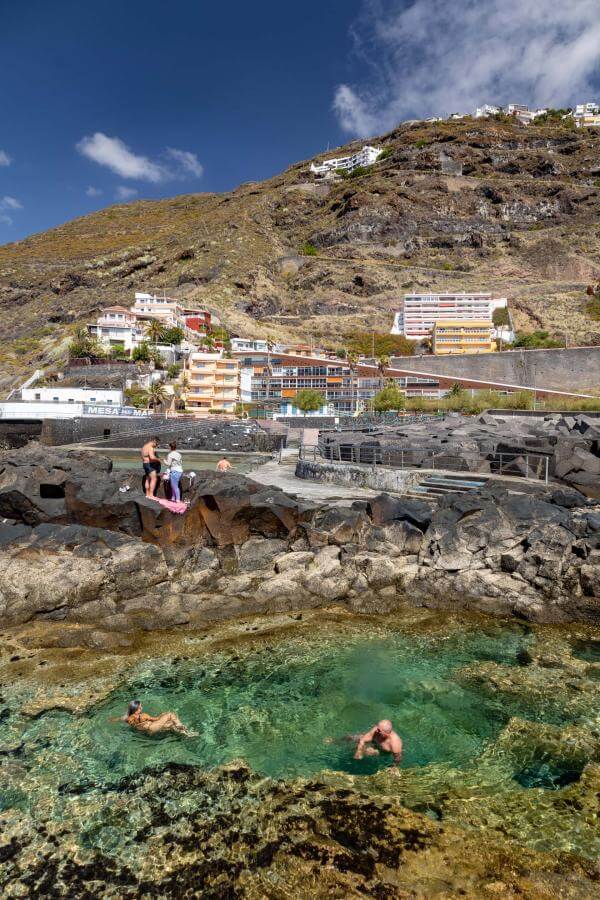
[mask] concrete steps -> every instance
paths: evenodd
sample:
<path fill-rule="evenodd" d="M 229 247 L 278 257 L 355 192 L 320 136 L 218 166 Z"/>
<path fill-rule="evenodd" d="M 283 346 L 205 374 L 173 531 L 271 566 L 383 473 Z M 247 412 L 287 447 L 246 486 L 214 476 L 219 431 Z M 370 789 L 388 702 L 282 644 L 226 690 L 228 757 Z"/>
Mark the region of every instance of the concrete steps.
<path fill-rule="evenodd" d="M 461 476 L 446 475 L 429 475 L 424 477 L 406 493 L 406 496 L 422 499 L 435 500 L 449 493 L 458 493 L 465 494 L 477 492 L 486 484 L 487 479 Z"/>

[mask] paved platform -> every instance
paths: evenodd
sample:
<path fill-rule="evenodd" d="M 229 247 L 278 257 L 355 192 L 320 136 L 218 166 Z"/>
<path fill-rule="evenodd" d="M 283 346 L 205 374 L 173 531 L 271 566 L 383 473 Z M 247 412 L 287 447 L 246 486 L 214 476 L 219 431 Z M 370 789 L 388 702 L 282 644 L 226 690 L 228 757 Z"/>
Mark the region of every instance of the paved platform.
<path fill-rule="evenodd" d="M 270 461 L 248 473 L 247 477 L 256 482 L 264 485 L 277 487 L 300 498 L 317 502 L 339 501 L 346 506 L 354 500 L 365 499 L 376 496 L 381 492 L 367 488 L 340 485 L 308 481 L 304 479 L 297 478 L 294 474 L 299 450 L 290 448 L 282 451 L 280 464 L 277 460 Z"/>

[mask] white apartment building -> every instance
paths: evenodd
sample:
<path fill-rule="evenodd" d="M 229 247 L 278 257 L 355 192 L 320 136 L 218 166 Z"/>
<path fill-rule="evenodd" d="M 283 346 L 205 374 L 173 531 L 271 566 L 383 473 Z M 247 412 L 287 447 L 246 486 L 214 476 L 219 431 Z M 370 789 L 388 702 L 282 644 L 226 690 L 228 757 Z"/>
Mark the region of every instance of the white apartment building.
<path fill-rule="evenodd" d="M 492 322 L 493 310 L 507 306 L 507 298 L 492 298 L 491 293 L 461 293 L 406 294 L 404 298 L 402 309 L 396 313 L 391 333 L 401 335 L 412 340 L 431 339 L 435 322 L 447 320 L 475 320 Z"/>
<path fill-rule="evenodd" d="M 136 315 L 124 307 L 120 306 L 112 306 L 104 309 L 95 323 L 88 324 L 87 329 L 91 337 L 104 346 L 108 347 L 122 345 L 126 351 L 130 352 L 144 340 L 144 330 Z"/>
<path fill-rule="evenodd" d="M 591 116 L 600 114 L 600 105 L 595 102 L 586 102 L 588 103 L 577 104 L 573 114 L 575 118 L 580 118 L 586 116 Z"/>
<path fill-rule="evenodd" d="M 22 389 L 21 394 L 22 401 L 29 403 L 61 403 L 94 404 L 108 405 L 119 407 L 123 405 L 123 394 L 122 390 L 109 389 L 49 386 L 43 387 L 35 387 Z"/>
<path fill-rule="evenodd" d="M 231 352 L 268 352 L 268 340 L 256 339 L 231 338 L 230 341 Z"/>
<path fill-rule="evenodd" d="M 475 118 L 486 118 L 501 113 L 502 109 L 498 106 L 487 104 L 483 104 L 482 106 L 477 108 L 474 115 Z"/>
<path fill-rule="evenodd" d="M 364 145 L 362 149 L 351 155 L 325 160 L 320 163 L 311 163 L 310 170 L 314 175 L 323 176 L 332 174 L 337 170 L 342 170 L 346 172 L 350 172 L 359 167 L 365 167 L 373 164 L 377 159 L 382 149 L 368 145 Z"/>

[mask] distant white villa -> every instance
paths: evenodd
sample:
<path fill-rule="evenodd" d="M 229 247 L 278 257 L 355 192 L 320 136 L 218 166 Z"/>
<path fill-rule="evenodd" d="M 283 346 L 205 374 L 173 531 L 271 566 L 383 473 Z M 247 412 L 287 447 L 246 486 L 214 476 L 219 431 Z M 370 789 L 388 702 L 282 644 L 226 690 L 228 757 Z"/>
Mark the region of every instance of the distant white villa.
<path fill-rule="evenodd" d="M 502 111 L 501 107 L 494 105 L 487 104 L 483 104 L 482 106 L 477 108 L 475 112 L 475 118 L 486 118 L 501 113 Z"/>
<path fill-rule="evenodd" d="M 586 102 L 588 103 L 577 104 L 573 116 L 577 127 L 600 127 L 600 105 L 595 102 Z"/>
<path fill-rule="evenodd" d="M 318 176 L 326 176 L 332 174 L 338 170 L 342 170 L 346 172 L 351 172 L 360 167 L 365 167 L 374 163 L 377 159 L 382 149 L 368 145 L 364 145 L 362 149 L 351 155 L 325 160 L 319 163 L 312 162 L 310 168 L 311 173 Z"/>

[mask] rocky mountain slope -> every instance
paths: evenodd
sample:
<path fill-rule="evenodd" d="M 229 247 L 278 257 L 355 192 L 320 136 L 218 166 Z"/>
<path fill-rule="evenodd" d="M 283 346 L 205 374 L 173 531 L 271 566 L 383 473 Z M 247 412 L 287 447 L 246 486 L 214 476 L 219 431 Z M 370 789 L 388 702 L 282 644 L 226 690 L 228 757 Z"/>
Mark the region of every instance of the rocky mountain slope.
<path fill-rule="evenodd" d="M 159 201 L 142 201 L 106 209 L 0 249 L 1 374 L 6 385 L 27 366 L 60 357 L 74 324 L 91 319 L 104 304 L 131 301 L 133 289 L 163 289 L 208 306 L 231 330 L 252 336 L 303 336 L 334 343 L 359 329 L 389 330 L 399 297 L 408 290 L 447 289 L 490 290 L 510 298 L 517 327 L 527 331 L 542 327 L 572 342 L 600 343 L 600 324 L 586 310 L 586 285 L 600 281 L 600 133 L 577 131 L 563 125 L 525 126 L 506 122 L 465 120 L 451 122 L 406 124 L 374 141 L 387 153 L 366 175 L 330 183 L 315 183 L 306 161 L 265 182 L 244 184 L 230 193 L 186 195 Z M 298 251 L 308 242 L 317 249 L 317 256 L 301 256 Z"/>

